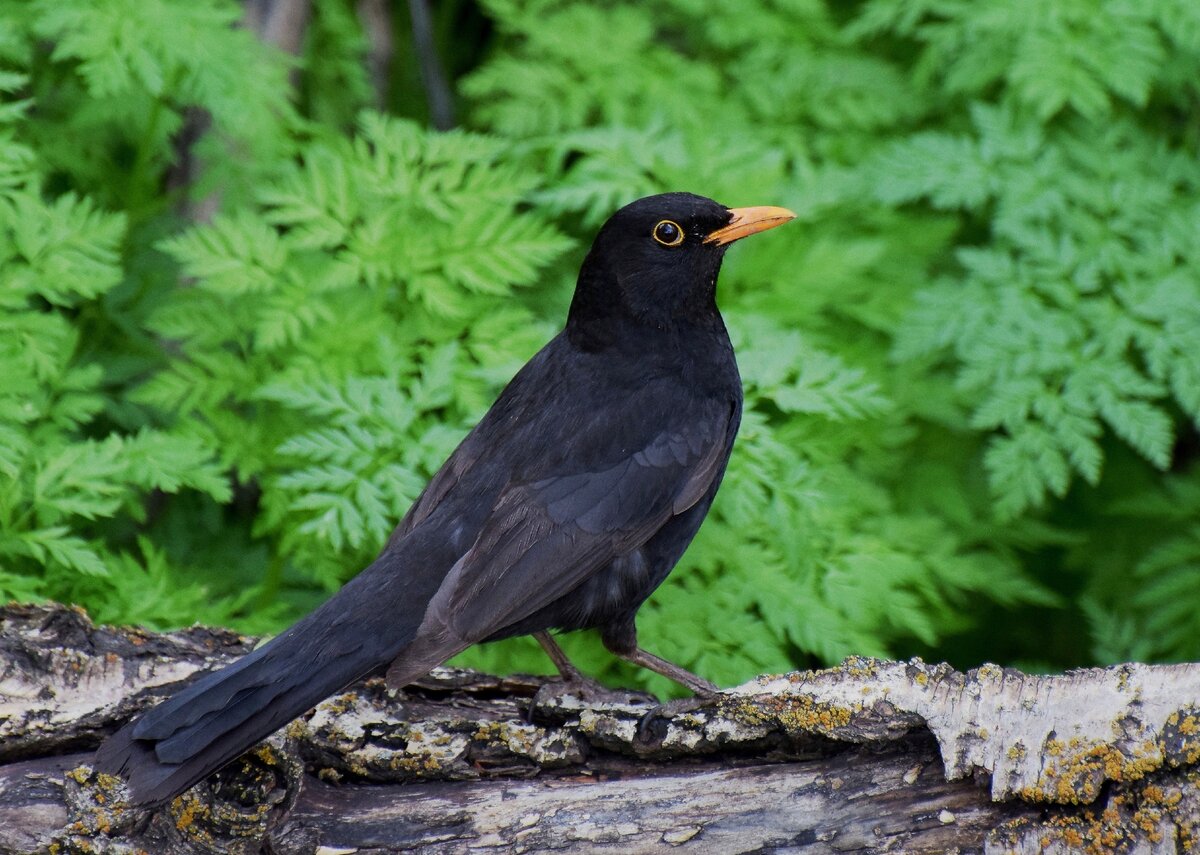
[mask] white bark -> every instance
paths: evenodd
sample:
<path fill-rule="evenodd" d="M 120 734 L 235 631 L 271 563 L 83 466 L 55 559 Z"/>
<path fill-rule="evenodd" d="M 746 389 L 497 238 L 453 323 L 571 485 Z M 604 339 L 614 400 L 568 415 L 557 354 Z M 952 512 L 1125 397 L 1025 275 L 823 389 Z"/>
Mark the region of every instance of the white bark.
<path fill-rule="evenodd" d="M 0 852 L 125 852 L 435 852 L 592 851 L 623 852 L 1170 852 L 1191 849 L 1200 819 L 1200 666 L 1123 666 L 1042 678 L 988 665 L 964 675 L 943 665 L 850 659 L 838 668 L 762 678 L 727 691 L 715 703 L 654 719 L 638 733 L 646 708 L 637 704 L 589 704 L 567 696 L 545 703 L 529 722 L 530 701 L 544 678 L 501 678 L 441 669 L 402 693 L 389 693 L 378 679 L 329 700 L 226 771 L 151 815 L 127 809 L 118 780 L 97 779 L 86 762 L 101 736 L 175 687 L 168 683 L 249 651 L 252 640 L 203 628 L 165 635 L 92 626 L 82 612 L 54 607 L 0 608 Z"/>
<path fill-rule="evenodd" d="M 917 717 L 936 737 L 949 779 L 968 777 L 981 770 L 990 776 L 990 792 L 995 801 L 1017 796 L 1030 801 L 1082 804 L 1093 802 L 1106 782 L 1132 782 L 1160 769 L 1194 764 L 1200 756 L 1200 665 L 1123 665 L 1109 668 L 1076 670 L 1061 676 L 1033 676 L 989 664 L 964 675 L 944 665 L 930 666 L 918 660 L 905 663 L 850 659 L 838 669 L 757 680 L 732 691 L 742 697 L 765 696 L 824 706 L 850 717 L 848 724 L 824 728 L 831 738 L 862 739 L 875 721 L 896 722 L 908 715 Z"/>

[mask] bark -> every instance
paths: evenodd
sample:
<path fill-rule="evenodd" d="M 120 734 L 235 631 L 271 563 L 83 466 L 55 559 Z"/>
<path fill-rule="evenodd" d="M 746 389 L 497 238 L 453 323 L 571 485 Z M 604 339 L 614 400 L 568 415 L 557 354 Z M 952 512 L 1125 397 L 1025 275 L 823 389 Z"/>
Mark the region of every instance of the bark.
<path fill-rule="evenodd" d="M 281 49 L 287 53 L 298 54 L 302 44 L 305 31 L 312 11 L 309 0 L 246 0 L 246 23 L 262 40 Z"/>
<path fill-rule="evenodd" d="M 386 109 L 389 103 L 389 83 L 395 47 L 392 29 L 391 7 L 388 0 L 358 0 L 356 7 L 358 17 L 361 23 L 369 45 L 366 62 L 375 96 L 375 106 L 380 109 Z"/>
<path fill-rule="evenodd" d="M 197 185 L 205 169 L 205 163 L 197 152 L 198 144 L 212 129 L 212 117 L 206 110 L 190 107 L 185 110 L 183 124 L 174 140 L 175 157 L 165 176 L 167 189 L 179 195 L 178 213 L 187 221 L 208 224 L 221 207 L 221 189 L 216 189 L 201 197 L 193 197 L 187 190 Z M 310 0 L 246 0 L 242 24 L 264 42 L 293 55 L 299 55 L 312 13 Z M 293 88 L 299 71 L 294 67 L 289 77 Z"/>
<path fill-rule="evenodd" d="M 599 851 L 604 852 L 1173 852 L 1192 849 L 1200 816 L 1200 665 L 1122 666 L 1044 677 L 988 666 L 963 674 L 944 665 L 852 659 L 833 669 L 762 678 L 724 692 L 712 703 L 676 704 L 655 713 L 637 695 L 584 699 L 561 693 L 539 676 L 502 678 L 443 668 L 398 694 L 371 679 L 322 704 L 222 772 L 157 811 L 134 811 L 121 801 L 121 781 L 92 772 L 89 753 L 104 735 L 198 671 L 230 660 L 252 648 L 252 639 L 204 627 L 163 635 L 93 625 L 82 612 L 60 607 L 9 606 L 0 610 L 0 852 L 250 853 Z"/>

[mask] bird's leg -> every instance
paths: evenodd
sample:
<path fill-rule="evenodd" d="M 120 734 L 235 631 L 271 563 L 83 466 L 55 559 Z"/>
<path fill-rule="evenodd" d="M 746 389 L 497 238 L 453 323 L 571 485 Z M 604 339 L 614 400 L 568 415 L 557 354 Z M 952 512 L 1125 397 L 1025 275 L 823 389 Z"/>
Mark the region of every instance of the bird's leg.
<path fill-rule="evenodd" d="M 656 703 L 656 698 L 636 691 L 608 689 L 597 681 L 585 675 L 573 664 L 559 645 L 546 631 L 532 633 L 564 679 L 562 683 L 547 683 L 538 690 L 529 709 L 530 721 L 544 713 L 550 713 L 552 707 L 561 706 L 565 696 L 574 696 L 589 704 L 607 703 L 628 704 Z"/>
<path fill-rule="evenodd" d="M 572 663 L 567 655 L 546 630 L 533 633 L 533 637 L 538 641 L 565 681 L 569 683 L 587 682 L 588 678 Z"/>
<path fill-rule="evenodd" d="M 711 697 L 719 691 L 718 687 L 709 681 L 679 666 L 640 648 L 637 643 L 636 627 L 632 614 L 624 620 L 601 627 L 601 638 L 605 647 L 615 655 L 629 662 L 657 673 L 689 689 L 696 695 L 702 697 Z"/>
<path fill-rule="evenodd" d="M 636 627 L 632 615 L 627 620 L 603 627 L 601 631 L 602 641 L 608 650 L 624 660 L 657 673 L 689 689 L 694 693 L 694 697 L 677 699 L 654 706 L 639 719 L 637 731 L 638 739 L 642 742 L 653 742 L 657 736 L 660 742 L 666 730 L 656 725 L 659 720 L 672 718 L 683 713 L 692 712 L 712 704 L 720 689 L 715 684 L 639 647 L 637 643 Z"/>
<path fill-rule="evenodd" d="M 714 705 L 719 689 L 715 684 L 647 651 L 635 647 L 632 651 L 625 653 L 617 652 L 618 656 L 632 663 L 653 671 L 686 687 L 694 693 L 693 697 L 676 699 L 654 706 L 639 718 L 637 730 L 638 741 L 644 743 L 661 743 L 668 731 L 659 722 Z"/>
<path fill-rule="evenodd" d="M 715 684 L 671 662 L 640 648 L 635 647 L 632 651 L 626 652 L 612 651 L 618 656 L 626 661 L 655 672 L 687 688 L 700 697 L 711 697 L 720 690 Z"/>

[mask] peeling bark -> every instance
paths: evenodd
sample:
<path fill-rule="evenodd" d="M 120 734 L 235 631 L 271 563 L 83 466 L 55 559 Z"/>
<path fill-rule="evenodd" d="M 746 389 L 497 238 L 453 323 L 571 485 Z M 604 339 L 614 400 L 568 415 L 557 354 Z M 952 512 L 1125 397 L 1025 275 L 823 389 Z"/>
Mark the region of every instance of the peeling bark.
<path fill-rule="evenodd" d="M 123 804 L 121 781 L 92 773 L 89 753 L 104 735 L 199 671 L 231 660 L 251 649 L 252 639 L 202 627 L 164 635 L 92 625 L 82 612 L 60 607 L 11 606 L 0 610 L 0 852 L 252 853 L 605 851 L 610 852 L 1174 852 L 1194 847 L 1200 815 L 1200 666 L 1120 666 L 1042 678 L 988 665 L 963 675 L 943 665 L 850 659 L 837 668 L 757 679 L 706 703 L 651 714 L 642 701 L 591 703 L 561 693 L 530 707 L 545 677 L 500 678 L 444 668 L 397 694 L 371 679 L 324 703 L 227 768 L 157 812 L 133 811 Z"/>

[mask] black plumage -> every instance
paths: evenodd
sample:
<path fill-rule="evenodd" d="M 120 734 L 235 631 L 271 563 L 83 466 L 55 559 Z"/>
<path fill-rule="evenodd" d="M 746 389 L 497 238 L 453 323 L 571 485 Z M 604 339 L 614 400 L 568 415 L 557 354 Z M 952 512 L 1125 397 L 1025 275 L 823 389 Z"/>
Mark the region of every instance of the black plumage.
<path fill-rule="evenodd" d="M 703 197 L 677 193 L 644 198 L 618 211 L 602 228 L 583 264 L 565 328 L 521 369 L 415 502 L 377 559 L 320 608 L 239 662 L 204 676 L 110 737 L 97 752 L 97 768 L 128 777 L 132 802 L 150 804 L 170 798 L 231 760 L 279 727 L 358 678 L 388 666 L 388 683 L 400 687 L 474 643 L 534 632 L 567 675 L 576 675 L 545 631 L 597 628 L 611 651 L 704 692 L 712 684 L 637 648 L 634 614 L 679 559 L 706 514 L 722 478 L 740 420 L 742 395 L 734 354 L 715 301 L 716 278 L 728 243 L 792 218 L 781 208 L 730 209 Z"/>

